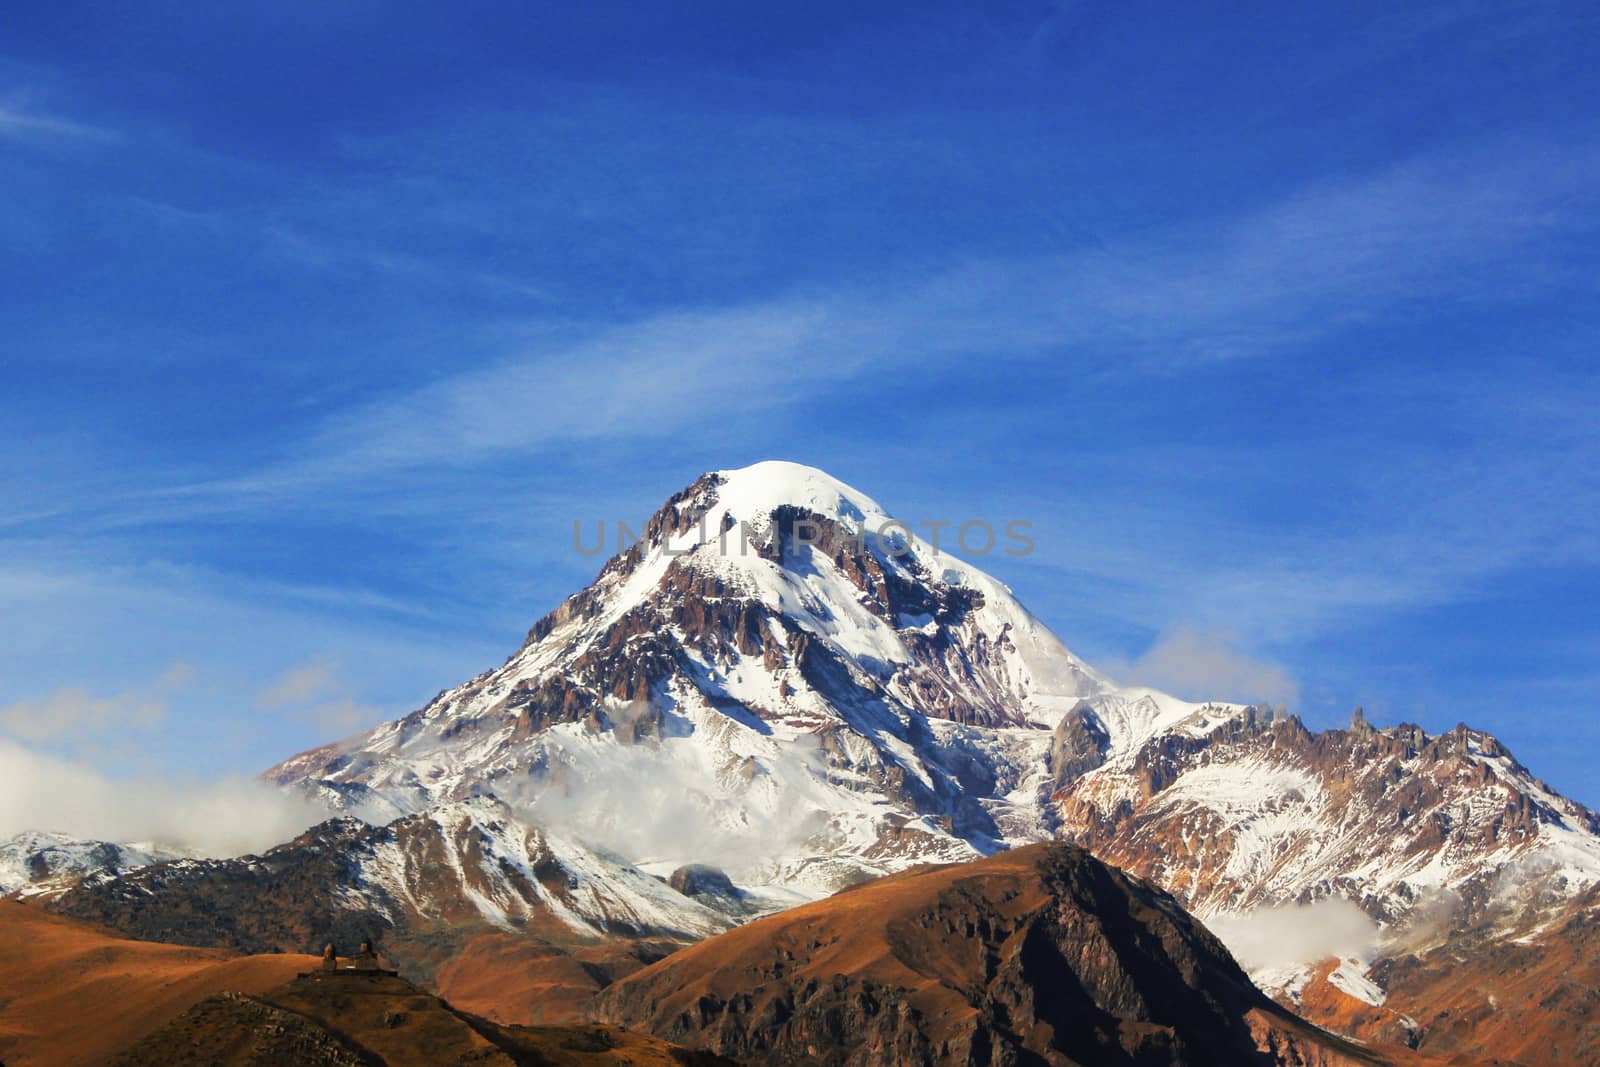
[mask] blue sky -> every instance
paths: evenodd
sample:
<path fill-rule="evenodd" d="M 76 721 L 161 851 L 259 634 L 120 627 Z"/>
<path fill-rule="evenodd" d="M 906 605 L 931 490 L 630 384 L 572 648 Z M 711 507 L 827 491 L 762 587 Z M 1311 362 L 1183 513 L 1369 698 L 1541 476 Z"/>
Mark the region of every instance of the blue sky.
<path fill-rule="evenodd" d="M 1085 658 L 1195 697 L 1282 698 L 1315 725 L 1342 723 L 1357 703 L 1377 722 L 1490 728 L 1551 783 L 1593 805 L 1600 683 L 1600 361 L 1595 357 L 1599 163 L 1594 9 L 1581 4 L 939 5 L 403 5 L 139 6 L 24 4 L 8 6 L 0 49 L 0 575 L 0 738 L 125 777 L 240 773 L 412 706 L 509 654 L 535 619 L 591 578 L 597 564 L 571 551 L 573 519 L 641 519 L 700 472 L 779 456 L 824 467 L 906 517 L 1032 521 L 1036 554 L 984 561 Z"/>

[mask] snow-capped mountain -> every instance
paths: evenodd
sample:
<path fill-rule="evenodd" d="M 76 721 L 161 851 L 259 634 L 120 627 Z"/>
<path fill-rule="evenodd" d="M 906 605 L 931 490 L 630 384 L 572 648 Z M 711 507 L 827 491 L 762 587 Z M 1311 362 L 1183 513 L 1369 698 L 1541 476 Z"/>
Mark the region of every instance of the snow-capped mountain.
<path fill-rule="evenodd" d="M 157 863 L 178 858 L 180 854 L 151 844 L 133 845 L 76 838 L 66 834 L 47 832 L 25 832 L 0 841 L 0 896 L 13 895 L 17 897 L 49 896 L 84 880 L 104 880 Z"/>
<path fill-rule="evenodd" d="M 1064 779 L 1056 796 L 1063 836 L 1166 888 L 1242 952 L 1264 937 L 1308 946 L 1298 951 L 1269 944 L 1251 973 L 1256 982 L 1302 1011 L 1337 998 L 1350 1005 L 1327 1022 L 1364 1039 L 1473 1045 L 1461 1020 L 1450 1021 L 1449 1032 L 1430 1035 L 1426 1019 L 1445 1021 L 1432 999 L 1450 971 L 1468 967 L 1492 973 L 1503 948 L 1527 943 L 1570 916 L 1569 902 L 1591 896 L 1600 883 L 1600 821 L 1593 812 L 1557 794 L 1514 759 L 1495 738 L 1463 726 L 1432 736 L 1412 724 L 1377 730 L 1357 712 L 1348 729 L 1312 732 L 1296 718 L 1250 709 L 1219 724 L 1187 724 L 1080 767 Z M 1348 906 L 1327 911 L 1331 902 L 1350 902 L 1369 917 L 1364 926 Z M 1494 1013 L 1495 986 L 1480 983 L 1486 1008 Z"/>
<path fill-rule="evenodd" d="M 1502 871 L 1550 873 L 1571 891 L 1600 879 L 1600 840 L 1593 814 L 1547 790 L 1490 737 L 1464 730 L 1430 740 L 1414 727 L 1311 733 L 1295 719 L 1231 703 L 1192 704 L 1149 689 L 1120 687 L 1075 656 L 998 581 L 913 534 L 874 500 L 818 470 L 783 462 L 707 474 L 665 502 L 634 545 L 607 562 L 595 582 L 539 621 L 506 664 L 445 692 L 419 711 L 353 739 L 294 757 L 267 773 L 275 781 L 382 819 L 489 792 L 531 821 L 600 842 L 653 871 L 698 861 L 722 865 L 740 884 L 809 895 L 920 861 L 961 859 L 1056 835 L 1083 842 L 1165 886 L 1203 914 L 1344 895 L 1387 923 L 1440 889 L 1482 898 Z"/>
<path fill-rule="evenodd" d="M 1200 916 L 1340 895 L 1384 923 L 1398 923 L 1418 905 L 1458 912 L 1464 921 L 1527 896 L 1533 888 L 1565 899 L 1600 880 L 1600 818 L 1537 780 L 1497 739 L 1464 726 L 1433 736 L 1412 725 L 1376 730 L 1358 712 L 1347 729 L 1312 733 L 1298 720 L 1250 711 L 1204 729 L 1184 728 L 1154 737 L 1062 783 L 1056 798 L 1066 832 L 1104 858 L 1175 889 Z"/>
<path fill-rule="evenodd" d="M 657 876 L 693 862 L 718 865 L 765 910 L 921 862 L 962 860 L 1033 841 L 1065 838 L 1152 880 L 1219 925 L 1253 909 L 1343 898 L 1381 924 L 1381 947 L 1340 963 L 1342 981 L 1363 990 L 1375 957 L 1411 950 L 1420 931 L 1477 928 L 1497 909 L 1511 938 L 1600 879 L 1600 824 L 1592 812 L 1551 792 L 1491 737 L 1464 727 L 1433 738 L 1414 726 L 1310 731 L 1294 716 L 1231 703 L 1190 703 L 1150 689 L 1120 686 L 1081 661 L 992 577 L 912 534 L 871 498 L 811 467 L 774 462 L 707 474 L 665 502 L 634 545 L 608 561 L 595 581 L 538 622 L 506 663 L 441 694 L 421 710 L 352 739 L 296 756 L 267 772 L 278 783 L 379 822 L 491 794 L 523 822 L 603 847 Z M 1262 976 L 1291 993 L 1311 972 L 1304 967 Z"/>
<path fill-rule="evenodd" d="M 55 911 L 108 924 L 143 939 L 224 946 L 247 952 L 299 951 L 330 940 L 350 945 L 388 933 L 407 934 L 413 941 L 462 934 L 477 928 L 513 932 L 534 929 L 545 939 L 582 941 L 610 935 L 692 942 L 734 926 L 732 918 L 617 858 L 556 835 L 519 824 L 504 805 L 489 797 L 442 804 L 378 828 L 353 818 L 332 819 L 261 855 L 222 860 L 182 859 L 145 868 L 120 878 L 85 882 L 51 902 Z"/>
<path fill-rule="evenodd" d="M 1053 832 L 1051 755 L 1055 729 L 1073 708 L 1092 707 L 1108 753 L 1131 750 L 1144 738 L 1197 715 L 1226 716 L 1150 690 L 1121 690 L 1072 654 L 996 580 L 898 526 L 874 500 L 813 468 L 773 462 L 706 475 L 668 501 L 644 528 L 640 542 L 609 561 L 593 584 L 534 625 L 523 647 L 502 666 L 441 694 L 422 710 L 349 741 L 300 755 L 267 772 L 270 778 L 348 809 L 385 818 L 488 791 L 540 823 L 568 825 L 642 864 L 716 863 L 742 883 L 814 894 L 916 862 L 969 858 Z"/>

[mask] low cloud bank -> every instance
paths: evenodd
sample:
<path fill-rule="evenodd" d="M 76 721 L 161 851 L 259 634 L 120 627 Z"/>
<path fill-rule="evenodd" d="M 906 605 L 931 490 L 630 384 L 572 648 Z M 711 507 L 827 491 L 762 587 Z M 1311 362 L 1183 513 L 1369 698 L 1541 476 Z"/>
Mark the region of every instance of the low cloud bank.
<path fill-rule="evenodd" d="M 207 782 L 181 782 L 146 779 L 114 780 L 91 767 L 0 740 L 0 838 L 26 831 L 54 831 L 81 838 L 119 842 L 150 842 L 210 857 L 225 857 L 260 851 L 290 839 L 329 815 L 325 810 L 254 779 L 237 777 Z"/>
<path fill-rule="evenodd" d="M 605 849 L 636 863 L 651 860 L 712 863 L 738 876 L 759 878 L 761 865 L 825 829 L 829 801 L 820 782 L 820 749 L 806 737 L 765 752 L 743 768 L 720 767 L 699 748 L 674 737 L 632 746 L 568 734 L 558 729 L 542 738 L 543 766 L 517 790 L 497 782 L 496 793 L 531 823 Z"/>
<path fill-rule="evenodd" d="M 1248 912 L 1224 913 L 1207 918 L 1204 923 L 1225 943 L 1242 967 L 1251 974 L 1295 969 L 1336 957 L 1367 961 L 1378 946 L 1381 932 L 1376 922 L 1350 901 L 1340 898 L 1329 898 L 1309 904 L 1259 908 Z"/>

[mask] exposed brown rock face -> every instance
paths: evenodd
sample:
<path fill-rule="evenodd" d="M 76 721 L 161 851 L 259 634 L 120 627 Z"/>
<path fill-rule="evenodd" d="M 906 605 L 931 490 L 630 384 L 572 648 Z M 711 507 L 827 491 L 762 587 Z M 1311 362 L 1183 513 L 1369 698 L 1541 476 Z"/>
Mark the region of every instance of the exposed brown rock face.
<path fill-rule="evenodd" d="M 1439 850 L 1461 869 L 1452 876 L 1452 890 L 1462 897 L 1458 923 L 1471 922 L 1485 906 L 1507 852 L 1536 843 L 1542 824 L 1566 825 L 1589 834 L 1600 830 L 1600 819 L 1586 809 L 1547 792 L 1493 737 L 1461 727 L 1434 737 L 1409 724 L 1381 731 L 1360 722 L 1348 730 L 1309 731 L 1298 718 L 1251 711 L 1198 736 L 1168 733 L 1152 738 L 1118 765 L 1067 777 L 1057 796 L 1063 835 L 1109 861 L 1161 884 L 1192 909 L 1246 909 L 1263 903 L 1344 895 L 1383 921 L 1401 919 L 1418 898 L 1401 880 Z M 1259 859 L 1241 863 L 1239 853 L 1263 847 L 1242 837 L 1261 825 L 1256 811 L 1249 822 L 1225 811 L 1228 797 L 1209 798 L 1186 784 L 1226 766 L 1249 768 L 1232 787 L 1248 791 L 1252 779 L 1278 775 L 1285 787 L 1270 799 L 1285 824 Z M 1395 872 L 1393 885 L 1342 879 L 1340 869 L 1372 864 Z"/>
<path fill-rule="evenodd" d="M 672 872 L 668 879 L 669 886 L 683 895 L 693 897 L 703 896 L 737 898 L 738 892 L 726 873 L 717 868 L 701 864 L 690 864 L 678 868 Z"/>
<path fill-rule="evenodd" d="M 763 1063 L 845 1065 L 1080 1064 L 1373 1064 L 1390 1061 L 1307 1027 L 1256 992 L 1220 943 L 1166 895 L 1068 846 L 1033 846 L 961 866 L 913 869 L 756 922 L 679 952 L 611 986 L 598 1000 L 604 1017 L 684 1043 Z"/>
<path fill-rule="evenodd" d="M 311 1067 L 439 1067 L 448 1063 L 484 1067 L 606 1067 L 629 1064 L 639 1067 L 724 1067 L 729 1061 L 706 1053 L 677 1048 L 649 1037 L 592 1025 L 565 1027 L 507 1027 L 469 1016 L 399 978 L 379 975 L 324 975 L 319 972 L 253 996 L 228 994 L 202 1002 L 112 1061 L 114 1067 L 166 1067 L 178 1063 L 203 1063 L 217 1067 L 280 1067 L 286 1063 Z"/>
<path fill-rule="evenodd" d="M 1346 996 L 1327 982 L 1325 967 L 1300 994 L 1301 1011 L 1313 1022 L 1370 1040 L 1406 1040 L 1423 1052 L 1438 1056 L 1492 1054 L 1497 1062 L 1525 1067 L 1585 1066 L 1600 1062 L 1600 890 L 1591 890 L 1565 906 L 1555 920 L 1530 931 L 1502 925 L 1511 917 L 1502 915 L 1434 939 L 1433 944 L 1414 953 L 1400 953 L 1379 963 L 1372 975 L 1388 993 L 1379 1009 Z"/>
<path fill-rule="evenodd" d="M 1085 703 L 1081 703 L 1066 714 L 1055 730 L 1049 755 L 1053 785 L 1058 792 L 1083 775 L 1104 763 L 1109 746 L 1109 736 Z"/>

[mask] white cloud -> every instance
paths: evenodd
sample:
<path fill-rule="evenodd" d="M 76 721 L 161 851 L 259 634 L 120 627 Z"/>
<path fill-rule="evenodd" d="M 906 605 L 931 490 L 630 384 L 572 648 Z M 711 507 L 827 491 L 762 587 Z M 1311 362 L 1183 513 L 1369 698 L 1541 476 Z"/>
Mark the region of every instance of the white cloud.
<path fill-rule="evenodd" d="M 321 734 L 334 737 L 344 737 L 375 725 L 390 716 L 381 706 L 360 702 L 350 697 L 340 697 L 301 709 L 293 713 L 294 717 L 315 727 Z"/>
<path fill-rule="evenodd" d="M 195 672 L 190 665 L 180 662 L 168 667 L 151 686 L 108 696 L 96 696 L 80 685 L 62 687 L 43 697 L 18 700 L 0 710 L 0 728 L 28 742 L 96 742 L 111 734 L 122 734 L 129 731 L 150 732 L 158 729 L 165 715 L 171 694 L 189 684 Z"/>
<path fill-rule="evenodd" d="M 526 333 L 544 337 L 490 362 L 332 414 L 295 454 L 254 472 L 175 490 L 166 502 L 179 507 L 236 506 L 241 498 L 279 499 L 314 485 L 349 484 L 377 472 L 457 467 L 579 441 L 650 439 L 738 413 L 748 416 L 804 405 L 870 372 L 939 370 L 969 359 L 1069 358 L 1093 372 L 1176 371 L 1207 361 L 1287 355 L 1350 326 L 1408 313 L 1418 299 L 1445 290 L 1460 300 L 1473 285 L 1484 300 L 1510 299 L 1517 287 L 1506 276 L 1519 255 L 1566 218 L 1560 207 L 1587 194 L 1599 168 L 1592 152 L 1493 144 L 1303 188 L 1257 210 L 1172 227 L 1162 232 L 1057 256 L 967 261 L 792 292 L 770 299 L 664 312 L 625 325 L 573 330 L 570 323 L 529 322 Z M 1476 281 L 1493 264 L 1493 284 Z"/>
<path fill-rule="evenodd" d="M 28 830 L 54 831 L 88 839 L 155 843 L 215 857 L 261 850 L 290 838 L 328 814 L 256 780 L 239 777 L 191 781 L 178 778 L 114 778 L 87 763 L 29 746 L 48 745 L 54 749 L 113 756 L 121 767 L 133 764 L 165 718 L 170 698 L 193 682 L 195 669 L 183 661 L 168 666 L 150 685 L 109 696 L 96 696 L 81 686 L 66 686 L 41 698 L 20 700 L 0 710 L 0 728 L 28 745 L 0 737 L 0 838 Z"/>
<path fill-rule="evenodd" d="M 82 838 L 120 842 L 151 842 L 215 857 L 257 852 L 292 838 L 307 827 L 327 817 L 328 813 L 254 779 L 234 778 L 203 782 L 143 779 L 115 780 L 88 766 L 0 741 L 0 780 L 7 784 L 0 792 L 0 838 L 28 830 L 55 831 Z"/>
<path fill-rule="evenodd" d="M 29 109 L 14 102 L 0 102 L 0 136 L 19 138 L 38 138 L 42 137 L 90 141 L 108 141 L 117 139 L 116 133 L 100 127 Z"/>
<path fill-rule="evenodd" d="M 1150 649 L 1130 664 L 1104 664 L 1106 672 L 1126 682 L 1156 688 L 1190 700 L 1221 700 L 1246 703 L 1295 704 L 1299 686 L 1284 667 L 1249 656 L 1234 645 L 1234 635 L 1227 632 L 1204 632 L 1183 626 L 1162 636 Z"/>
<path fill-rule="evenodd" d="M 1368 961 L 1381 940 L 1378 924 L 1353 903 L 1342 898 L 1329 898 L 1309 904 L 1260 908 L 1247 912 L 1217 914 L 1206 919 L 1204 924 L 1224 942 L 1243 968 L 1253 975 L 1288 972 L 1336 957 Z"/>
<path fill-rule="evenodd" d="M 862 355 L 830 340 L 832 313 L 803 299 L 705 312 L 669 313 L 605 331 L 571 344 L 526 352 L 446 379 L 409 393 L 336 415 L 308 443 L 305 456 L 241 479 L 198 488 L 200 492 L 276 494 L 310 484 L 341 481 L 368 473 L 433 464 L 459 466 L 560 442 L 643 437 L 696 426 L 713 413 L 784 406 L 813 393 L 820 383 L 847 378 L 862 365 Z"/>
<path fill-rule="evenodd" d="M 819 784 L 820 751 L 814 738 L 804 737 L 759 757 L 764 777 L 746 789 L 728 786 L 725 770 L 706 758 L 705 750 L 676 738 L 621 745 L 609 733 L 599 740 L 552 731 L 539 740 L 547 760 L 539 776 L 522 780 L 520 784 L 496 783 L 496 795 L 519 809 L 530 822 L 609 850 L 632 861 L 704 862 L 724 868 L 736 879 L 761 879 L 756 866 L 791 845 L 797 845 L 823 829 L 833 802 Z M 638 710 L 616 709 L 612 714 L 625 719 Z M 771 803 L 774 795 L 786 798 L 781 808 Z"/>

